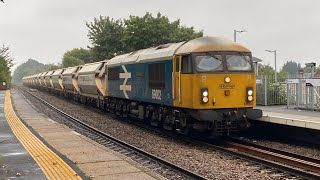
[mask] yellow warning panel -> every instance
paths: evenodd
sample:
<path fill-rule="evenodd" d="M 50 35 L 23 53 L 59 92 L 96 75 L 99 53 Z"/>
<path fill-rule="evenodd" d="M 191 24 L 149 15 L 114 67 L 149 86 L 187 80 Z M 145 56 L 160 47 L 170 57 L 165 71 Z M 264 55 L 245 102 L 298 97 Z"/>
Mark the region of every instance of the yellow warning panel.
<path fill-rule="evenodd" d="M 10 92 L 9 89 L 6 93 L 5 99 L 4 110 L 5 116 L 13 132 L 17 138 L 34 159 L 47 177 L 49 179 L 81 179 L 73 169 L 68 165 L 57 155 L 51 150 L 33 134 L 30 131 L 20 120 L 16 115 L 13 109 L 10 96 Z"/>

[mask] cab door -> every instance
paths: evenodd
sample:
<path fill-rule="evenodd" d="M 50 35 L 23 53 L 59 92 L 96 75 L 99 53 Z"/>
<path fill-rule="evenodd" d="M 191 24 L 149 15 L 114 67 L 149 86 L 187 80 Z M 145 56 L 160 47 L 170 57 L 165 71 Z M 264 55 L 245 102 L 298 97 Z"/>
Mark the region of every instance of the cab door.
<path fill-rule="evenodd" d="M 191 108 L 192 108 L 193 104 L 193 96 L 192 92 L 193 92 L 192 82 L 193 78 L 191 62 L 190 55 L 177 55 L 174 57 L 173 68 L 173 75 L 174 79 L 173 86 L 173 91 L 174 106 L 178 107 Z"/>
<path fill-rule="evenodd" d="M 179 55 L 175 55 L 173 59 L 173 92 L 172 91 L 173 95 L 174 106 L 179 107 L 181 106 L 181 56 Z"/>

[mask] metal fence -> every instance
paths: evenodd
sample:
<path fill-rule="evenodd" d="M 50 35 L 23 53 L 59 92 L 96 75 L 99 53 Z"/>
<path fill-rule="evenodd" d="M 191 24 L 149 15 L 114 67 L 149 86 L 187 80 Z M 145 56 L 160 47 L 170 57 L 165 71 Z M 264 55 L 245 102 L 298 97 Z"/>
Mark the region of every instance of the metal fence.
<path fill-rule="evenodd" d="M 257 79 L 257 104 L 260 105 L 266 105 L 264 106 L 271 105 L 284 105 L 287 103 L 286 88 L 286 78 L 277 77 L 277 81 L 276 81 L 274 76 L 270 75 L 271 76 L 258 76 Z"/>
<path fill-rule="evenodd" d="M 320 78 L 292 77 L 280 77 L 275 80 L 274 76 L 257 76 L 257 105 L 266 105 L 264 106 L 273 105 L 287 105 L 287 107 L 294 108 L 316 110 L 320 110 Z"/>

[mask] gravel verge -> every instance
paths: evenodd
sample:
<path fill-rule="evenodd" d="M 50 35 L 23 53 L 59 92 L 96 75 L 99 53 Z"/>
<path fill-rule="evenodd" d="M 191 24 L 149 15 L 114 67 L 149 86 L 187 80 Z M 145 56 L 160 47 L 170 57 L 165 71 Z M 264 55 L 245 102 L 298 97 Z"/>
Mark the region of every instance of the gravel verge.
<path fill-rule="evenodd" d="M 263 171 L 265 170 L 260 170 L 249 162 L 243 160 L 237 159 L 219 152 L 213 151 L 203 147 L 190 144 L 174 139 L 165 137 L 128 123 L 117 120 L 103 113 L 95 111 L 85 106 L 76 103 L 70 100 L 66 100 L 43 92 L 38 91 L 34 93 L 40 97 L 49 102 L 58 108 L 98 129 L 110 134 L 113 136 L 151 153 L 163 158 L 204 176 L 210 179 L 278 179 Z M 67 120 L 57 113 L 50 109 L 34 98 L 26 93 L 23 93 L 37 109 L 45 114 L 50 118 L 54 120 L 65 124 Z M 66 124 L 70 126 L 70 122 Z"/>

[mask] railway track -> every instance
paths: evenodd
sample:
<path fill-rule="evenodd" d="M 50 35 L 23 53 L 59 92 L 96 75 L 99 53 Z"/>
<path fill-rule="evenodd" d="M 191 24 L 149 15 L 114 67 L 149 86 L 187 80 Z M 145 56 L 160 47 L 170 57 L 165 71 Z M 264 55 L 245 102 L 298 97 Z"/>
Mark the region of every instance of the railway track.
<path fill-rule="evenodd" d="M 238 138 L 230 138 L 231 143 L 229 143 L 229 145 L 234 147 L 238 149 L 236 150 L 243 151 L 251 151 L 255 152 L 256 150 L 262 152 L 257 155 L 263 154 L 260 156 L 268 159 L 280 161 L 286 164 L 289 164 L 296 167 L 310 171 L 316 172 L 320 173 L 320 160 L 318 159 L 313 158 L 281 150 L 255 144 Z M 272 159 L 269 154 L 273 154 L 278 158 L 276 159 Z"/>
<path fill-rule="evenodd" d="M 266 169 L 267 172 L 275 174 L 276 177 L 283 178 L 291 178 L 316 179 L 320 179 L 320 174 L 316 174 L 320 171 L 320 160 L 279 150 L 266 147 L 244 141 L 239 139 L 231 138 L 218 144 L 215 142 L 204 141 L 195 140 L 187 137 L 182 140 L 184 141 L 198 145 L 199 145 L 239 158 L 252 162 L 252 165 L 263 166 L 259 169 Z M 130 156 L 132 153 L 122 149 L 106 140 L 101 138 L 101 134 L 104 136 L 109 136 L 104 133 L 95 129 L 98 133 L 93 134 L 88 130 L 87 136 L 97 140 L 96 141 L 110 148 Z M 177 172 L 187 175 L 178 175 L 182 177 L 187 177 L 195 179 L 206 179 L 179 166 L 170 177 L 177 179 L 174 175 Z M 82 122 L 54 107 L 54 106 L 35 95 L 23 89 L 25 91 L 56 111 L 72 120 L 82 124 Z M 137 123 L 133 123 L 151 131 L 155 131 L 164 136 L 163 132 L 161 130 L 146 126 L 145 124 Z M 142 160 L 139 156 L 135 155 L 132 159 L 139 159 L 137 161 L 143 164 L 148 164 L 150 162 Z M 159 158 L 161 162 L 164 166 L 171 167 L 171 163 Z M 171 134 L 164 134 L 169 137 L 181 139 L 181 137 L 170 133 Z M 147 157 L 154 156 L 144 151 L 143 151 L 142 154 L 147 153 Z M 158 166 L 150 165 L 152 169 L 158 169 Z M 179 168 L 188 172 L 180 172 Z M 138 148 L 134 147 L 133 148 L 141 152 Z M 120 144 L 125 142 L 120 141 Z M 157 171 L 156 172 L 160 172 L 163 170 Z M 113 139 L 117 138 L 111 137 Z"/>
<path fill-rule="evenodd" d="M 247 159 L 250 159 L 256 162 L 260 162 L 264 165 L 268 167 L 272 168 L 306 179 L 320 179 L 320 160 L 313 158 L 296 154 L 281 150 L 259 145 L 246 141 L 236 138 L 228 138 L 228 140 L 224 141 L 222 146 L 229 149 L 231 153 L 233 151 L 238 155 L 242 156 Z M 288 176 L 285 174 L 281 174 L 285 177 Z"/>
<path fill-rule="evenodd" d="M 52 105 L 48 102 L 28 91 L 24 89 L 20 88 L 20 89 L 34 97 L 41 102 L 53 110 L 57 112 L 63 116 L 69 119 L 78 129 L 76 129 L 78 132 L 88 137 L 102 145 L 122 154 L 137 162 L 147 168 L 154 172 L 158 173 L 164 177 L 170 179 L 197 179 L 201 180 L 206 178 L 200 175 L 186 169 L 180 166 L 156 156 L 118 139 L 95 128 L 75 118 Z"/>

